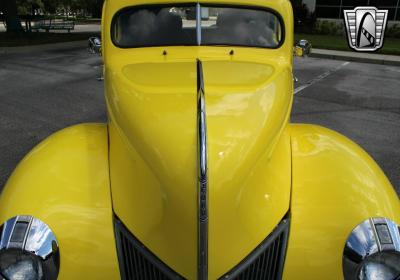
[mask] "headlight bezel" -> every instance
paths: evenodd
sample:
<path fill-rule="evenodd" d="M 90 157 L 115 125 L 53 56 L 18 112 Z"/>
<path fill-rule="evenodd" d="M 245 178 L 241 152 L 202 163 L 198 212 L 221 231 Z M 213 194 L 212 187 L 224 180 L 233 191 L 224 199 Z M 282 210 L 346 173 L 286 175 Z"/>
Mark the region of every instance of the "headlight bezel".
<path fill-rule="evenodd" d="M 22 215 L 11 218 L 0 226 L 0 279 L 4 278 L 9 279 L 24 279 L 24 277 L 17 277 L 19 272 L 24 275 L 22 269 L 27 269 L 27 273 L 37 275 L 31 280 L 39 280 L 43 279 L 56 280 L 58 276 L 60 265 L 60 256 L 58 242 L 53 232 L 48 225 L 33 216 Z"/>
<path fill-rule="evenodd" d="M 400 267 L 394 267 L 390 264 L 395 262 L 400 264 L 400 227 L 390 219 L 380 218 L 371 218 L 366 220 L 355 227 L 349 236 L 345 244 L 342 263 L 343 267 L 343 273 L 345 280 L 374 279 L 384 280 L 388 279 L 392 280 L 397 278 L 400 274 Z M 374 277 L 379 274 L 379 278 Z"/>

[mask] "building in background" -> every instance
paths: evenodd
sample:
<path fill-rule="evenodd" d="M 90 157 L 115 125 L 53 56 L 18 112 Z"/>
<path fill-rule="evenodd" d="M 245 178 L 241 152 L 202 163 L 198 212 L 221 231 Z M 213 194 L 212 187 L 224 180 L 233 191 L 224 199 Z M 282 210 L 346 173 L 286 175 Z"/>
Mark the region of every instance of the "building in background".
<path fill-rule="evenodd" d="M 317 20 L 321 20 L 334 21 L 341 25 L 343 22 L 343 10 L 348 9 L 353 9 L 358 6 L 374 6 L 380 9 L 385 9 L 389 11 L 388 16 L 388 22 L 389 26 L 400 22 L 400 0 L 290 0 L 293 6 L 295 21 L 295 28 L 296 32 L 310 32 Z"/>
<path fill-rule="evenodd" d="M 352 9 L 358 6 L 372 6 L 389 11 L 388 16 L 388 21 L 400 21 L 400 0 L 356 0 L 358 1 L 350 0 L 314 0 L 315 5 L 316 9 L 315 8 L 317 18 L 343 19 L 343 10 L 348 9 Z M 311 2 L 305 0 L 303 2 Z"/>
<path fill-rule="evenodd" d="M 295 27 L 295 32 L 307 33 L 311 32 L 316 21 L 316 15 L 315 11 L 316 7 L 316 0 L 290 0 L 292 4 L 293 8 L 294 17 L 295 23 L 294 21 Z"/>

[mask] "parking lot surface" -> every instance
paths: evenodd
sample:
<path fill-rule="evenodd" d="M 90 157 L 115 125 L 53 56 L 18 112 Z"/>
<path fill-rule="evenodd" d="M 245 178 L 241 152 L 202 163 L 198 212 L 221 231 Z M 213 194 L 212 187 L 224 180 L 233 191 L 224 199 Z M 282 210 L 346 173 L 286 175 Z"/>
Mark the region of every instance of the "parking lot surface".
<path fill-rule="evenodd" d="M 75 24 L 74 29 L 69 32 L 74 33 L 78 33 L 82 32 L 87 33 L 85 32 L 99 33 L 101 28 L 100 29 L 100 24 Z M 52 32 L 59 33 L 66 33 L 69 31 L 65 30 L 52 30 Z M 2 24 L 0 24 L 0 32 L 5 32 L 6 30 L 5 26 Z M 24 23 L 22 23 L 23 27 L 25 27 Z M 41 32 L 44 32 L 42 29 Z"/>
<path fill-rule="evenodd" d="M 80 46 L 15 54 L 0 55 L 0 191 L 13 169 L 26 153 L 47 136 L 67 126 L 85 122 L 105 122 L 107 118 L 103 93 L 103 83 L 96 80 L 101 70 L 101 58 L 87 53 L 84 44 Z M 293 107 L 292 121 L 297 122 L 318 124 L 340 132 L 359 144 L 377 161 L 400 195 L 400 151 L 398 147 L 400 142 L 400 67 L 378 65 L 311 58 L 295 59 L 295 74 L 299 80 L 295 85 L 296 91 Z"/>
<path fill-rule="evenodd" d="M 302 91 L 296 92 L 292 112 L 292 122 L 319 124 L 344 134 L 362 147 L 376 160 L 400 195 L 400 151 L 399 147 L 400 139 L 400 67 L 339 61 L 313 58 L 295 59 L 295 74 L 300 81 L 294 86 L 298 88 L 305 87 Z"/>

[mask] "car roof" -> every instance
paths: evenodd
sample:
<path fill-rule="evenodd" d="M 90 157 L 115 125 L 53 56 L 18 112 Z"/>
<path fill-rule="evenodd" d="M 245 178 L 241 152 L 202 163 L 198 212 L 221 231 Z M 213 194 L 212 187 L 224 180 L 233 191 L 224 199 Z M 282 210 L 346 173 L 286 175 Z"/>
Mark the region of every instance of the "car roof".
<path fill-rule="evenodd" d="M 227 5 L 232 5 L 255 6 L 260 7 L 269 8 L 273 9 L 282 14 L 284 12 L 283 10 L 287 11 L 289 6 L 291 8 L 289 0 L 203 0 L 197 1 L 201 4 Z M 188 3 L 196 3 L 196 1 L 184 0 L 106 0 L 110 12 L 114 13 L 119 10 L 126 7 L 140 5 L 146 5 L 159 4 L 163 5 L 168 4 L 174 5 Z"/>
<path fill-rule="evenodd" d="M 225 5 L 234 4 L 238 1 L 232 0 L 212 0 L 214 1 L 206 0 L 199 1 L 181 0 L 141 0 L 107 0 L 109 1 L 117 4 L 117 3 L 134 5 L 141 4 L 168 4 L 189 3 L 195 3 L 197 2 L 202 3 L 206 3 L 227 4 Z M 239 1 L 240 2 L 247 3 L 248 5 L 267 6 L 268 6 L 268 3 L 285 3 L 289 1 L 290 0 L 245 0 L 243 1 Z"/>

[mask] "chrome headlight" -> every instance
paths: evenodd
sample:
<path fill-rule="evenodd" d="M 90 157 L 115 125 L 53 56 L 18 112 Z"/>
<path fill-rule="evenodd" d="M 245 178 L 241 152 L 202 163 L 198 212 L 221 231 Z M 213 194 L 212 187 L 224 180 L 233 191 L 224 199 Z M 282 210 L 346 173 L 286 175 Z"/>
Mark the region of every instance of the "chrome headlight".
<path fill-rule="evenodd" d="M 0 279 L 13 280 L 53 280 L 57 279 L 59 268 L 59 254 L 58 243 L 53 233 L 47 225 L 41 221 L 31 216 L 18 216 L 8 220 L 0 228 Z"/>
<path fill-rule="evenodd" d="M 400 228 L 391 220 L 383 218 L 372 218 L 365 221 L 359 225 L 353 230 L 348 239 L 345 246 L 343 258 L 343 269 L 345 280 L 392 280 L 399 279 L 400 275 Z"/>

